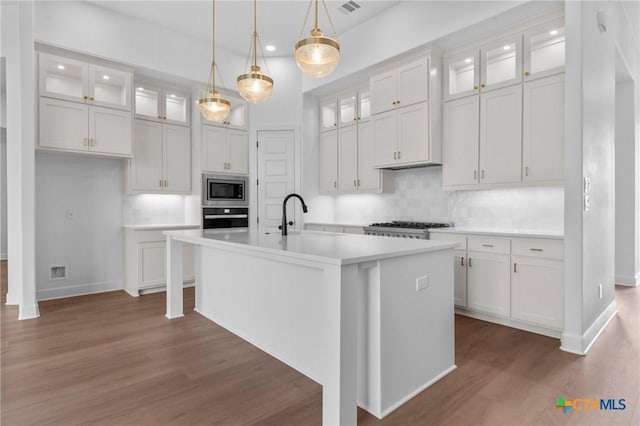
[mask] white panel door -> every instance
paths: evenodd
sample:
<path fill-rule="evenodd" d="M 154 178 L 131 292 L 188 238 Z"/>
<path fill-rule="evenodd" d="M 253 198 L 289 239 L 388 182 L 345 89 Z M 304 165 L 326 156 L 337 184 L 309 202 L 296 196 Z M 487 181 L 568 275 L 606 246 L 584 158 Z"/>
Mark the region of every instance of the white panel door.
<path fill-rule="evenodd" d="M 358 176 L 358 126 L 350 126 L 338 130 L 338 190 L 341 192 L 355 192 L 358 188 L 357 182 Z"/>
<path fill-rule="evenodd" d="M 479 147 L 479 96 L 470 96 L 444 103 L 443 132 L 443 186 L 467 185 L 478 183 Z"/>
<path fill-rule="evenodd" d="M 208 125 L 202 125 L 202 167 L 203 171 L 218 172 L 226 172 L 226 164 L 227 154 L 226 149 L 227 145 L 226 138 L 227 129 L 221 127 Z"/>
<path fill-rule="evenodd" d="M 89 110 L 89 125 L 90 151 L 104 153 L 126 155 L 132 155 L 132 117 L 130 111 L 124 111 L 92 106 Z"/>
<path fill-rule="evenodd" d="M 258 168 L 258 197 L 257 201 L 258 211 L 258 222 L 261 229 L 272 231 L 276 231 L 282 220 L 282 203 L 286 195 L 295 192 L 295 135 L 293 130 L 283 130 L 279 131 L 258 131 L 258 152 L 257 156 Z M 300 214 L 299 201 L 295 199 L 288 202 L 287 218 L 295 223 Z"/>
<path fill-rule="evenodd" d="M 512 256 L 513 265 L 511 275 L 511 295 L 512 299 L 511 314 L 513 318 L 555 328 L 562 329 L 564 308 L 563 295 L 563 261 L 551 260 L 522 256 Z"/>
<path fill-rule="evenodd" d="M 374 156 L 375 154 L 374 144 L 373 125 L 371 121 L 358 122 L 358 178 L 359 182 L 358 189 L 364 191 L 378 190 L 381 186 L 381 171 L 373 167 L 375 160 Z"/>
<path fill-rule="evenodd" d="M 39 145 L 43 147 L 86 151 L 88 148 L 88 106 L 82 104 L 45 98 L 41 97 L 39 105 Z"/>
<path fill-rule="evenodd" d="M 456 306 L 467 307 L 467 266 L 466 251 L 462 250 L 454 250 L 454 302 Z"/>
<path fill-rule="evenodd" d="M 467 299 L 468 307 L 479 311 L 507 317 L 510 315 L 510 256 L 492 253 L 476 252 L 469 251 L 467 261 L 468 265 L 467 272 Z"/>
<path fill-rule="evenodd" d="M 227 132 L 227 152 L 228 172 L 238 174 L 248 174 L 249 170 L 248 159 L 249 153 L 248 149 L 249 145 L 249 138 L 248 133 L 249 132 L 229 129 Z"/>
<path fill-rule="evenodd" d="M 171 192 L 190 192 L 191 188 L 191 147 L 190 128 L 177 125 L 163 124 L 164 154 L 164 178 L 166 185 L 164 189 Z"/>
<path fill-rule="evenodd" d="M 139 275 L 138 280 L 139 284 L 139 288 L 145 288 L 164 285 L 166 284 L 166 242 L 148 242 L 138 244 L 138 267 Z"/>
<path fill-rule="evenodd" d="M 320 135 L 320 193 L 335 193 L 338 189 L 338 154 L 337 131 L 333 131 L 325 132 Z"/>
<path fill-rule="evenodd" d="M 161 183 L 163 177 L 162 169 L 163 165 L 163 139 L 162 124 L 145 120 L 136 119 L 134 125 L 133 157 L 130 161 L 130 189 L 137 191 L 151 190 L 155 191 L 163 189 Z"/>
<path fill-rule="evenodd" d="M 393 165 L 396 161 L 397 156 L 398 138 L 396 110 L 383 113 L 372 117 L 371 120 L 373 127 L 374 149 L 374 166 L 380 166 Z"/>
<path fill-rule="evenodd" d="M 480 183 L 508 183 L 521 182 L 522 144 L 522 85 L 516 85 L 481 94 L 480 121 Z"/>
<path fill-rule="evenodd" d="M 370 78 L 370 82 L 371 98 L 372 99 L 371 114 L 376 114 L 394 109 L 396 108 L 397 94 L 396 71 L 391 71 L 379 74 Z"/>
<path fill-rule="evenodd" d="M 405 65 L 398 68 L 397 73 L 397 89 L 398 97 L 396 106 L 401 107 L 425 101 L 429 98 L 429 72 L 428 59 L 425 57 Z"/>
<path fill-rule="evenodd" d="M 407 107 L 397 109 L 398 147 L 398 152 L 397 157 L 398 163 L 409 163 L 427 161 L 429 160 L 429 106 L 428 102 L 424 102 Z"/>
<path fill-rule="evenodd" d="M 529 81 L 524 84 L 523 107 L 523 181 L 537 181 L 562 180 L 564 173 L 564 121 L 564 73 L 540 79 Z"/>

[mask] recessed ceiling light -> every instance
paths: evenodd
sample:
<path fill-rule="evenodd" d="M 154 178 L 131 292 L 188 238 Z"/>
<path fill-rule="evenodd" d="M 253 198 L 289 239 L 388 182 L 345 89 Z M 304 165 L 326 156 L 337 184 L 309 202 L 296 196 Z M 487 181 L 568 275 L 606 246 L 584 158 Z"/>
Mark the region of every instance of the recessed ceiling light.
<path fill-rule="evenodd" d="M 507 45 L 503 46 L 503 49 L 506 50 L 510 50 L 511 48 L 511 46 L 510 45 Z"/>
<path fill-rule="evenodd" d="M 272 45 L 267 45 L 265 46 L 265 50 L 266 50 L 270 52 L 272 52 L 276 50 L 276 47 Z"/>
<path fill-rule="evenodd" d="M 103 75 L 103 79 L 105 80 L 109 80 L 110 76 L 109 78 L 109 75 L 105 75 L 107 74 Z"/>
<path fill-rule="evenodd" d="M 170 96 L 171 98 L 175 98 L 177 96 L 175 94 L 171 94 Z"/>
<path fill-rule="evenodd" d="M 472 61 L 472 59 L 470 58 L 466 58 L 465 61 L 465 63 L 471 63 Z"/>
<path fill-rule="evenodd" d="M 552 30 L 548 33 L 553 36 L 558 34 L 558 31 L 556 30 Z"/>
<path fill-rule="evenodd" d="M 65 68 L 65 66 L 61 64 L 56 67 L 60 70 L 64 70 Z"/>

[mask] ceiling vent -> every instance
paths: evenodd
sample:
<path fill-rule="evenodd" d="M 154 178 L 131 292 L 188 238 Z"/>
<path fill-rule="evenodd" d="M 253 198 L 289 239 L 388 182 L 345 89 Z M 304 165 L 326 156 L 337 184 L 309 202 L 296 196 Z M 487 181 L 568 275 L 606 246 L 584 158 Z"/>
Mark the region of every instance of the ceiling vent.
<path fill-rule="evenodd" d="M 349 14 L 355 11 L 361 7 L 359 4 L 352 0 L 345 3 L 338 7 L 338 10 L 344 14 Z"/>

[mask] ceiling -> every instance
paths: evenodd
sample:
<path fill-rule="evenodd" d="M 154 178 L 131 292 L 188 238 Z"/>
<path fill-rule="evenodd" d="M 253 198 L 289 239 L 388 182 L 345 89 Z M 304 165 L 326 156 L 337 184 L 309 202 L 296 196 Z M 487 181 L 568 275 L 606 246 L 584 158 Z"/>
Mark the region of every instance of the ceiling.
<path fill-rule="evenodd" d="M 178 1 L 174 0 L 138 1 L 86 0 L 103 8 L 122 14 L 145 20 L 199 39 L 211 40 L 212 1 L 208 0 L 196 0 Z M 263 47 L 270 44 L 276 46 L 277 50 L 271 53 L 265 51 L 265 55 L 287 56 L 292 55 L 295 44 L 300 37 L 300 33 L 309 4 L 308 0 L 257 0 L 258 31 Z M 216 45 L 241 56 L 248 55 L 252 31 L 252 10 L 253 2 L 249 0 L 217 0 L 216 5 Z M 355 0 L 361 7 L 348 14 L 344 14 L 338 8 L 349 0 L 326 1 L 326 5 L 338 35 L 367 20 L 400 2 L 400 0 Z M 331 27 L 320 2 L 319 26 L 326 35 L 332 36 Z M 308 36 L 313 20 L 313 6 L 303 35 Z"/>

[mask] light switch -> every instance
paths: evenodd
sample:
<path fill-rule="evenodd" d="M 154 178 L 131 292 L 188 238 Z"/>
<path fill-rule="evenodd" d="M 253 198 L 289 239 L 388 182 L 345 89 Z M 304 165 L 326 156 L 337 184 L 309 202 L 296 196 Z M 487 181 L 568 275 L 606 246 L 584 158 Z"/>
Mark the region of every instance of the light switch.
<path fill-rule="evenodd" d="M 584 192 L 585 194 L 589 194 L 591 190 L 591 179 L 588 177 L 584 177 Z"/>
<path fill-rule="evenodd" d="M 586 212 L 590 211 L 590 195 L 585 194 L 584 197 L 584 211 Z"/>

